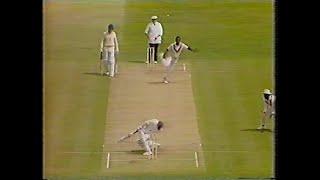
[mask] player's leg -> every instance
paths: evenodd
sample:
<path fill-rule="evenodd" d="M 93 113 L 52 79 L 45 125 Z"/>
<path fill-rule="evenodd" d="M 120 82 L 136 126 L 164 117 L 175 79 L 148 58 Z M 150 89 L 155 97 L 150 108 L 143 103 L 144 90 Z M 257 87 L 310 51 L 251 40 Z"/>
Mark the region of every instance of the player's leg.
<path fill-rule="evenodd" d="M 109 70 L 109 75 L 110 77 L 114 77 L 115 71 L 115 60 L 114 51 L 112 50 L 110 50 L 108 54 L 108 60 L 110 69 Z"/>
<path fill-rule="evenodd" d="M 162 62 L 164 66 L 164 72 L 163 81 L 164 83 L 168 83 L 167 77 L 168 77 L 169 70 L 172 58 L 171 57 L 167 57 L 163 59 L 162 58 Z"/>
<path fill-rule="evenodd" d="M 256 129 L 266 129 L 267 128 L 266 125 L 266 119 L 270 117 L 271 117 L 271 112 L 267 110 L 266 112 L 263 112 L 261 120 L 261 125 Z"/>
<path fill-rule="evenodd" d="M 266 117 L 265 114 L 263 114 L 261 120 L 261 125 L 256 129 L 265 129 L 266 128 L 265 121 Z"/>
<path fill-rule="evenodd" d="M 154 44 L 154 54 L 153 52 L 154 59 L 154 63 L 157 63 L 158 52 L 159 44 Z"/>
<path fill-rule="evenodd" d="M 119 73 L 118 68 L 118 59 L 117 58 L 119 57 L 115 56 L 114 60 L 115 58 L 115 74 L 118 74 Z"/>
<path fill-rule="evenodd" d="M 141 137 L 140 140 L 142 143 L 140 144 L 143 144 L 143 148 L 144 148 L 146 152 L 142 154 L 145 155 L 150 155 L 152 154 L 151 147 L 147 141 L 150 140 L 150 135 L 146 134 L 141 131 L 139 131 L 140 137 Z"/>
<path fill-rule="evenodd" d="M 108 75 L 108 62 L 107 57 L 108 59 L 107 51 L 105 50 L 103 50 L 102 55 L 102 61 L 101 59 L 102 67 L 103 75 Z"/>
<path fill-rule="evenodd" d="M 169 70 L 168 68 L 169 73 L 173 71 L 174 67 L 177 62 L 177 59 L 175 58 L 174 57 L 170 63 Z"/>
<path fill-rule="evenodd" d="M 108 74 L 106 75 L 110 75 L 110 68 L 111 70 L 110 61 L 110 53 L 108 50 L 106 54 L 107 70 Z"/>
<path fill-rule="evenodd" d="M 172 59 L 169 64 L 166 68 L 165 73 L 165 77 L 164 75 L 163 81 L 164 83 L 168 83 L 169 81 L 168 82 L 169 76 L 169 74 L 172 72 L 177 61 L 177 60 L 176 58 L 172 58 Z"/>

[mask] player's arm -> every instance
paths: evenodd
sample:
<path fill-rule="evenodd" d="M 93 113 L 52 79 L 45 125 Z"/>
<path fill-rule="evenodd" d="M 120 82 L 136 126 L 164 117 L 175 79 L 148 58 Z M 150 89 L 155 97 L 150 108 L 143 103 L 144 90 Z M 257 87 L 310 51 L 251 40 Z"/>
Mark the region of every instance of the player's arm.
<path fill-rule="evenodd" d="M 115 32 L 114 34 L 114 38 L 115 50 L 117 54 L 119 51 L 118 42 L 117 37 Z"/>
<path fill-rule="evenodd" d="M 147 37 L 148 37 L 149 29 L 149 24 L 148 24 L 144 32 Z"/>
<path fill-rule="evenodd" d="M 185 44 L 184 45 L 185 49 L 189 49 L 188 50 L 193 52 L 197 52 L 197 49 L 193 48 L 192 48 L 189 46 Z"/>
<path fill-rule="evenodd" d="M 100 42 L 100 52 L 104 51 L 103 50 L 103 38 Z"/>
<path fill-rule="evenodd" d="M 194 52 L 198 52 L 199 51 L 195 48 L 191 48 L 189 45 L 187 49 L 190 51 Z"/>
<path fill-rule="evenodd" d="M 103 50 L 103 46 L 105 42 L 105 36 L 106 32 L 102 33 L 104 34 L 103 38 L 101 39 L 100 46 L 100 52 L 104 51 Z"/>
<path fill-rule="evenodd" d="M 159 22 L 160 28 L 159 37 L 162 36 L 163 36 L 163 29 L 161 24 Z"/>
<path fill-rule="evenodd" d="M 161 24 L 159 22 L 159 28 L 160 26 L 159 30 L 159 34 L 155 37 L 155 40 L 163 35 L 163 29 Z"/>
<path fill-rule="evenodd" d="M 266 113 L 268 106 L 267 108 L 268 104 L 266 100 L 264 100 L 264 104 L 263 111 L 262 111 L 264 115 Z"/>
<path fill-rule="evenodd" d="M 104 37 L 101 41 L 100 46 L 100 60 L 102 60 L 103 56 L 103 47 L 105 40 L 105 39 Z"/>

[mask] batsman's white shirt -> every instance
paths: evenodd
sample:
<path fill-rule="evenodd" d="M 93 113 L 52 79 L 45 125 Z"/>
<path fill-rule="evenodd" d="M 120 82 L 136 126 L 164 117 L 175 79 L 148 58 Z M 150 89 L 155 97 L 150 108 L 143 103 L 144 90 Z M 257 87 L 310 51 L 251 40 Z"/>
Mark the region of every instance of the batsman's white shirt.
<path fill-rule="evenodd" d="M 115 32 L 114 31 L 110 32 L 112 33 L 104 32 L 104 38 L 101 44 L 101 49 L 105 50 L 106 51 L 117 51 L 115 52 L 119 51 L 117 36 Z"/>
<path fill-rule="evenodd" d="M 264 102 L 264 107 L 263 112 L 265 112 L 267 116 L 270 116 L 274 114 L 275 112 L 275 97 L 272 93 L 268 98 L 267 100 L 264 96 L 262 97 Z"/>
<path fill-rule="evenodd" d="M 145 134 L 150 134 L 157 133 L 159 131 L 157 126 L 159 121 L 160 120 L 154 119 L 150 119 L 152 120 L 148 120 L 143 123 L 145 124 L 143 124 L 137 128 Z"/>
<path fill-rule="evenodd" d="M 156 21 L 154 25 L 153 22 L 150 22 L 147 26 L 145 30 L 145 32 L 148 36 L 149 37 L 148 39 L 148 43 L 156 44 L 160 44 L 161 42 L 161 37 L 163 34 L 163 29 L 161 23 L 157 22 Z M 160 37 L 157 36 L 161 35 L 160 36 Z M 157 39 L 154 38 L 158 37 L 157 38 Z"/>

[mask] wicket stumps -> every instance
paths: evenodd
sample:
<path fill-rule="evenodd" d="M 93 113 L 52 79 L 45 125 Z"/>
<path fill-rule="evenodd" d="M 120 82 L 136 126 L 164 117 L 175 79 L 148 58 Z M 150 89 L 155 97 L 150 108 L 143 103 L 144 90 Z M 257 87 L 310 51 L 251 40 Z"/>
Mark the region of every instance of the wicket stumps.
<path fill-rule="evenodd" d="M 151 136 L 150 136 L 152 141 L 151 152 L 152 150 L 152 155 L 149 156 L 149 159 L 157 159 L 158 153 L 158 144 L 156 143 L 157 141 L 157 139 L 155 134 L 151 134 Z"/>
<path fill-rule="evenodd" d="M 154 144 L 153 143 L 152 152 L 153 152 L 152 155 L 152 159 L 157 159 L 158 151 L 158 146 Z"/>
<path fill-rule="evenodd" d="M 146 56 L 147 60 L 147 64 L 154 64 L 155 58 L 155 48 L 153 47 L 147 47 L 147 55 Z"/>

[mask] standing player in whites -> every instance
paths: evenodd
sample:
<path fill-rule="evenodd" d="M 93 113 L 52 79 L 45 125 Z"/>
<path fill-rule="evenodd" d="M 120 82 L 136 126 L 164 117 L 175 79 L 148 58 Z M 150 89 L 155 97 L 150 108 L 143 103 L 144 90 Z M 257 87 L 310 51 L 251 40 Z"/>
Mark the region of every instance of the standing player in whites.
<path fill-rule="evenodd" d="M 121 137 L 118 142 L 121 142 L 137 133 L 139 133 L 139 138 L 137 141 L 138 145 L 142 147 L 146 151 L 142 154 L 145 155 L 152 155 L 152 146 L 157 145 L 155 146 L 160 146 L 160 144 L 153 141 L 152 142 L 151 135 L 152 135 L 161 131 L 162 131 L 163 127 L 163 122 L 156 119 L 152 119 L 146 121 L 134 131 L 125 136 Z"/>
<path fill-rule="evenodd" d="M 191 48 L 192 47 L 188 46 L 182 42 L 181 41 L 181 37 L 179 36 L 178 35 L 175 39 L 175 43 L 173 43 L 167 48 L 165 53 L 164 53 L 162 58 L 163 58 L 162 62 L 165 67 L 165 74 L 163 80 L 164 83 L 169 83 L 168 78 L 169 73 L 173 70 L 175 64 L 177 63 L 182 52 L 187 49 L 188 50 L 195 52 L 195 49 L 191 49 Z"/>
<path fill-rule="evenodd" d="M 119 51 L 118 42 L 116 34 L 113 30 L 114 30 L 114 26 L 111 24 L 109 24 L 108 27 L 108 31 L 106 32 L 104 32 L 104 36 L 102 42 L 101 40 L 100 48 L 101 56 L 101 60 L 103 64 L 104 68 L 106 72 L 104 74 L 108 75 L 113 78 L 117 70 L 116 67 L 115 56 L 118 55 Z"/>
<path fill-rule="evenodd" d="M 264 106 L 263 113 L 261 121 L 261 125 L 256 129 L 263 130 L 261 129 L 266 129 L 266 124 L 265 126 L 266 119 L 271 119 L 275 114 L 275 97 L 271 92 L 269 89 L 264 89 L 263 93 L 263 97 Z"/>

